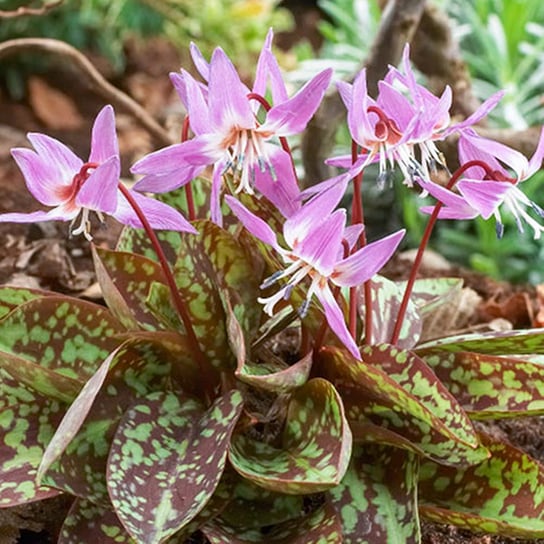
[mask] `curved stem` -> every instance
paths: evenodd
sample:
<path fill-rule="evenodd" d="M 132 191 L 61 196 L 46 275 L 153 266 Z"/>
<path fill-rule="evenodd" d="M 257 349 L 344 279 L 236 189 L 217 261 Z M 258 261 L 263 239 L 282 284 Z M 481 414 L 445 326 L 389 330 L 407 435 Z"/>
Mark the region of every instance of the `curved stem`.
<path fill-rule="evenodd" d="M 209 362 L 201 348 L 192 325 L 190 315 L 176 285 L 175 279 L 171 270 L 168 262 L 155 232 L 138 204 L 128 189 L 121 183 L 119 183 L 119 189 L 131 206 L 141 222 L 151 242 L 159 260 L 160 265 L 163 272 L 177 312 L 184 326 L 191 348 L 202 374 L 206 401 L 210 403 L 213 397 L 214 381 L 212 378 L 212 370 Z"/>
<path fill-rule="evenodd" d="M 425 229 L 413 264 L 410 273 L 398 313 L 390 343 L 394 345 L 398 342 L 404 319 L 420 265 L 422 261 L 424 252 L 427 246 L 434 227 L 443 204 L 442 202 L 437 201 Z M 471 167 L 480 167 L 485 171 L 488 176 L 493 177 L 493 170 L 484 161 L 474 160 L 466 163 L 459 168 L 452 176 L 446 186 L 448 190 L 452 189 L 462 174 Z"/>

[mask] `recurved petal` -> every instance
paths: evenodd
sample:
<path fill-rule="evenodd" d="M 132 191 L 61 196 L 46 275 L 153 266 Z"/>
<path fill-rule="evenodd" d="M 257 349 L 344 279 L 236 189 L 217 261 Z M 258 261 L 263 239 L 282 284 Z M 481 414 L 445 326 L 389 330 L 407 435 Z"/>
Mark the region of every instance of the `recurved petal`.
<path fill-rule="evenodd" d="M 479 215 L 486 219 L 490 218 L 501 204 L 503 203 L 506 195 L 515 186 L 508 182 L 487 181 L 479 180 L 460 180 L 457 185 L 459 191 L 469 205 L 478 211 Z"/>
<path fill-rule="evenodd" d="M 117 204 L 118 187 L 120 172 L 120 162 L 118 156 L 112 156 L 96 168 L 82 186 L 76 197 L 76 203 L 78 206 L 110 214 L 116 210 Z"/>
<path fill-rule="evenodd" d="M 185 219 L 181 213 L 164 203 L 131 190 L 130 192 L 145 215 L 150 224 L 153 229 L 179 231 L 193 233 L 197 232 L 195 228 Z M 142 224 L 138 217 L 129 203 L 123 195 L 119 192 L 118 199 L 118 204 L 117 208 L 113 214 L 113 217 L 123 224 L 138 228 L 142 228 Z"/>
<path fill-rule="evenodd" d="M 345 318 L 328 285 L 325 283 L 324 287 L 315 289 L 315 293 L 323 307 L 328 324 L 331 329 L 356 359 L 361 360 L 360 352 L 346 325 Z"/>
<path fill-rule="evenodd" d="M 29 213 L 12 213 L 0 214 L 0 222 L 31 223 L 41 222 L 53 220 L 69 221 L 76 217 L 80 210 L 77 208 L 69 212 L 67 212 L 61 205 L 48 211 L 37 211 Z"/>
<path fill-rule="evenodd" d="M 59 196 L 61 193 L 58 189 L 69 183 L 61 178 L 61 174 L 54 163 L 44 161 L 39 155 L 32 150 L 25 148 L 15 148 L 10 151 L 13 157 L 23 174 L 29 191 L 39 202 L 48 206 L 53 206 L 63 202 Z"/>
<path fill-rule="evenodd" d="M 260 129 L 263 132 L 271 132 L 279 136 L 285 136 L 302 132 L 310 119 L 314 114 L 318 107 L 330 82 L 332 75 L 332 69 L 327 69 L 317 75 L 310 81 L 294 96 L 290 99 L 275 106 L 268 113 L 265 122 Z"/>
<path fill-rule="evenodd" d="M 329 180 L 327 189 L 312 198 L 307 202 L 292 216 L 285 221 L 283 230 L 286 241 L 290 247 L 294 247 L 297 242 L 305 238 L 318 222 L 329 216 L 336 207 L 344 194 L 350 177 L 349 173 L 335 177 Z"/>
<path fill-rule="evenodd" d="M 532 157 L 529 162 L 528 171 L 525 177 L 529 177 L 541 168 L 542 163 L 544 156 L 544 127 L 541 131 L 539 140 L 536 151 Z"/>
<path fill-rule="evenodd" d="M 92 131 L 91 148 L 89 162 L 101 163 L 113 156 L 119 156 L 119 150 L 115 124 L 115 115 L 112 105 L 107 105 L 100 111 L 95 120 Z"/>
<path fill-rule="evenodd" d="M 209 73 L 210 69 L 209 64 L 203 56 L 201 52 L 195 43 L 191 42 L 190 45 L 190 52 L 193 62 L 199 73 L 205 81 L 209 81 Z"/>
<path fill-rule="evenodd" d="M 180 165 L 177 169 L 167 172 L 159 174 L 149 174 L 137 181 L 132 189 L 143 192 L 158 193 L 162 193 L 171 191 L 183 186 L 197 177 L 205 167 L 189 165 Z"/>
<path fill-rule="evenodd" d="M 188 113 L 191 128 L 196 135 L 200 135 L 211 130 L 210 121 L 209 110 L 206 96 L 200 83 L 195 80 L 188 72 L 182 69 L 181 74 L 172 74 L 171 78 L 177 88 L 179 84 L 175 82 L 180 78 L 183 82 L 185 97 L 183 101 Z M 174 75 L 177 77 L 174 80 Z"/>
<path fill-rule="evenodd" d="M 478 215 L 478 211 L 471 206 L 462 195 L 457 194 L 435 183 L 417 180 L 422 189 L 438 200 L 443 203 L 444 207 L 442 207 L 437 218 L 444 219 L 472 219 Z M 434 210 L 434 206 L 425 206 L 420 208 L 420 211 L 427 214 L 431 214 Z"/>
<path fill-rule="evenodd" d="M 78 157 L 65 145 L 56 139 L 40 133 L 28 133 L 27 137 L 34 147 L 42 160 L 46 163 L 53 165 L 59 174 L 58 185 L 70 183 L 74 175 L 80 171 L 83 161 Z"/>
<path fill-rule="evenodd" d="M 242 128 L 255 128 L 256 122 L 247 95 L 249 91 L 242 82 L 233 64 L 221 48 L 215 48 L 210 65 L 209 96 L 210 120 L 212 125 L 209 129 L 221 132 L 233 127 Z"/>
<path fill-rule="evenodd" d="M 400 243 L 405 233 L 404 228 L 384 238 L 366 245 L 339 263 L 335 268 L 331 276 L 331 280 L 338 285 L 349 287 L 362 284 L 376 274 L 385 264 L 391 257 Z"/>
<path fill-rule="evenodd" d="M 279 249 L 277 241 L 276 235 L 266 222 L 251 212 L 235 198 L 229 195 L 224 197 L 232 211 L 250 233 L 260 240 L 276 249 Z"/>

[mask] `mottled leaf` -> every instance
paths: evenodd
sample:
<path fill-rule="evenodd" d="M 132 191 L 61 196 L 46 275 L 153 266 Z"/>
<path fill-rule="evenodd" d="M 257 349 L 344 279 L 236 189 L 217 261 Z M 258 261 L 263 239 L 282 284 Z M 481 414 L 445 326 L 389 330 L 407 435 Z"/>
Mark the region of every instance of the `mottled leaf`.
<path fill-rule="evenodd" d="M 365 445 L 355 447 L 348 470 L 340 484 L 328 492 L 342 521 L 343 544 L 415 544 L 420 542 L 419 525 L 417 511 L 417 481 L 419 462 L 418 456 L 403 450 L 387 446 L 377 446 Z"/>
<path fill-rule="evenodd" d="M 18 306 L 24 303 L 34 299 L 52 295 L 52 293 L 35 289 L 6 285 L 0 287 L 0 319 L 2 318 Z"/>
<path fill-rule="evenodd" d="M 544 367 L 528 360 L 458 351 L 460 352 L 443 352 L 426 356 L 425 360 L 432 367 L 438 378 L 450 391 L 472 419 L 497 419 L 515 417 L 522 415 L 536 415 L 544 413 Z"/>
<path fill-rule="evenodd" d="M 139 255 L 131 253 L 112 251 L 93 246 L 93 257 L 97 276 L 105 301 L 112 312 L 127 329 L 140 330 L 138 329 L 157 330 L 162 327 L 145 304 L 152 282 L 165 282 L 162 270 L 156 262 Z"/>
<path fill-rule="evenodd" d="M 121 342 L 115 336 L 125 330 L 108 310 L 101 306 L 77 299 L 60 296 L 35 298 L 19 306 L 0 321 L 0 350 L 15 355 L 77 380 L 86 380 L 92 376 L 102 362 Z"/>
<path fill-rule="evenodd" d="M 36 473 L 44 451 L 66 409 L 66 405 L 57 401 L 48 399 L 24 384 L 20 383 L 0 367 L 0 508 L 13 506 L 39 500 L 57 495 L 59 491 L 46 486 L 39 486 L 36 482 Z"/>
<path fill-rule="evenodd" d="M 363 336 L 367 343 L 376 344 L 390 342 L 396 322 L 405 288 L 397 283 L 377 275 L 370 280 L 372 308 L 372 333 L 370 339 L 366 333 Z M 422 319 L 415 303 L 411 299 L 408 304 L 397 346 L 401 348 L 412 348 L 418 342 L 422 329 Z M 360 288 L 357 292 L 357 300 L 358 312 L 363 323 L 365 322 L 365 315 L 366 311 L 364 289 Z"/>
<path fill-rule="evenodd" d="M 293 393 L 289 404 L 283 436 L 283 441 L 280 449 L 244 435 L 233 436 L 229 457 L 234 468 L 244 477 L 269 490 L 293 494 L 319 492 L 338 484 L 344 474 L 348 464 L 351 451 L 351 433 L 345 419 L 343 406 L 340 397 L 332 385 L 325 380 L 317 378 L 309 381 Z"/>
<path fill-rule="evenodd" d="M 497 441 L 486 435 L 482 435 L 482 441 L 492 454 L 488 459 L 474 466 L 463 468 L 454 468 L 437 465 L 429 461 L 423 461 L 421 465 L 419 488 L 420 504 L 420 512 L 425 518 L 442 523 L 452 524 L 471 530 L 524 538 L 544 537 L 544 471 L 543 466 L 523 452 L 505 443 Z"/>
<path fill-rule="evenodd" d="M 412 293 L 410 297 L 418 309 L 421 316 L 424 317 L 446 303 L 460 291 L 463 285 L 463 278 L 457 278 L 439 277 L 441 278 L 422 278 L 415 281 Z M 401 289 L 405 289 L 407 282 L 397 282 Z"/>
<path fill-rule="evenodd" d="M 216 520 L 204 527 L 203 531 L 211 544 L 253 544 L 257 543 L 286 544 L 339 544 L 343 543 L 340 521 L 334 509 L 330 505 L 326 504 L 300 519 L 289 521 L 271 528 L 267 527 L 265 532 L 257 529 L 251 529 L 244 531 L 240 531 Z"/>
<path fill-rule="evenodd" d="M 197 401 L 166 392 L 158 392 L 133 405 L 124 415 L 118 426 L 108 459 L 108 488 L 111 499 L 118 515 L 129 532 L 138 542 L 149 544 L 159 543 L 179 530 L 200 512 L 212 495 L 221 477 L 225 464 L 230 436 L 241 412 L 242 398 L 239 392 L 232 390 L 215 401 L 208 411 Z"/>
<path fill-rule="evenodd" d="M 341 396 L 349 422 L 365 422 L 369 420 L 378 426 L 383 426 L 407 439 L 433 459 L 447 464 L 472 463 L 487 457 L 486 449 L 478 446 L 477 441 L 471 442 L 459 440 L 443 420 L 415 396 L 398 383 L 382 369 L 369 362 L 356 360 L 345 351 L 327 346 L 321 350 L 314 363 L 314 372 L 335 384 Z"/>
<path fill-rule="evenodd" d="M 172 365 L 177 361 L 179 354 L 164 343 L 164 333 L 142 333 L 128 340 L 108 357 L 71 406 L 49 445 L 41 467 L 44 483 L 100 504 L 107 504 L 106 473 L 107 456 L 117 426 L 125 411 L 136 401 L 152 392 L 164 390 L 170 382 Z"/>
<path fill-rule="evenodd" d="M 524 330 L 479 333 L 459 335 L 433 340 L 420 345 L 415 350 L 418 355 L 423 357 L 444 351 L 454 352 L 461 351 L 470 351 L 487 354 L 504 355 L 517 355 L 539 353 L 544 350 L 544 329 L 530 329 Z"/>

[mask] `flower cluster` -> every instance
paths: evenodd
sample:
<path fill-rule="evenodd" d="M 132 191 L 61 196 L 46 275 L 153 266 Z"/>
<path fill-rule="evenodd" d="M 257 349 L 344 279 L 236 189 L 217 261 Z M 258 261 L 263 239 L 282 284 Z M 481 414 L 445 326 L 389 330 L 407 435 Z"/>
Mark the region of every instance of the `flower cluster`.
<path fill-rule="evenodd" d="M 195 178 L 211 171 L 210 215 L 213 222 L 222 226 L 222 198 L 248 232 L 275 250 L 284 265 L 261 284 L 264 290 L 281 283 L 276 293 L 260 299 L 266 313 L 272 315 L 279 301 L 288 300 L 294 286 L 306 286 L 305 302 L 296 310 L 303 319 L 315 294 L 331 330 L 355 358 L 360 358 L 353 315 L 354 300 L 349 300 L 350 312 L 345 312 L 345 288 L 358 288 L 380 270 L 397 248 L 403 236 L 402 230 L 368 244 L 357 205 L 348 227 L 346 210 L 337 208 L 351 180 L 372 162 L 379 162 L 379 183 L 383 183 L 397 164 L 408 185 L 415 183 L 439 201 L 436 207 L 423 207 L 421 211 L 446 219 L 496 218 L 499 236 L 503 228 L 499 209 L 504 206 L 514 215 L 521 231 L 525 220 L 538 238 L 544 229 L 528 212 L 528 208 L 544 217 L 544 211 L 524 195 L 518 185 L 539 170 L 544 154 L 544 133 L 531 160 L 504 145 L 478 136 L 472 127 L 500 101 L 501 93 L 492 97 L 465 121 L 453 125 L 450 115 L 452 92 L 448 86 L 438 98 L 417 82 L 410 64 L 408 45 L 404 50 L 402 70 L 392 67 L 379 85 L 377 98 L 369 96 L 364 68 L 352 83 L 338 82 L 336 86 L 347 109 L 347 121 L 353 141 L 361 152 L 357 157 L 336 157 L 328 162 L 348 170 L 343 175 L 317 183 L 310 191 L 301 191 L 286 138 L 302 132 L 319 106 L 332 80 L 332 69 L 322 71 L 290 97 L 272 50 L 272 35 L 270 31 L 260 55 L 252 88 L 246 86 L 222 48 L 215 49 L 209 63 L 193 44 L 191 54 L 202 81 L 183 70 L 170 76 L 185 108 L 192 137 L 143 157 L 130 170 L 141 177 L 131 190 L 120 183 L 120 161 L 112 106 L 106 106 L 97 116 L 92 132 L 92 147 L 86 163 L 59 141 L 39 133 L 27 135 L 34 149 L 18 148 L 11 151 L 27 182 L 28 190 L 50 211 L 0 214 L 0 221 L 27 222 L 53 220 L 77 222 L 72 231 L 91 239 L 89 213 L 108 214 L 127 226 L 144 227 L 142 213 L 152 229 L 165 229 L 196 233 L 195 228 L 179 211 L 143 193 L 164 193 L 190 184 Z M 452 186 L 443 187 L 430 180 L 433 170 L 447 167 L 435 144 L 455 132 L 459 134 L 460 171 L 452 177 Z M 280 234 L 239 200 L 241 193 L 267 199 L 283 217 L 283 230 Z"/>

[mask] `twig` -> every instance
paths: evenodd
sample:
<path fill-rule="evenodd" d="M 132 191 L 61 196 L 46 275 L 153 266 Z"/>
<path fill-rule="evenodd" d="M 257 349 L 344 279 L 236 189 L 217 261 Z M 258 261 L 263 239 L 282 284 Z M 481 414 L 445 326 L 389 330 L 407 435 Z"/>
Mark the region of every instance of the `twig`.
<path fill-rule="evenodd" d="M 377 91 L 377 83 L 385 75 L 389 64 L 397 64 L 401 57 L 404 44 L 411 40 L 417 28 L 425 7 L 425 0 L 390 0 L 385 8 L 379 29 L 366 64 L 367 68 L 367 83 L 370 95 L 375 95 Z M 306 186 L 314 184 L 333 175 L 330 169 L 323 161 L 329 156 L 334 145 L 335 135 L 346 113 L 345 108 L 337 92 L 326 96 L 326 97 L 305 131 L 301 142 L 302 158 L 306 176 L 304 181 Z"/>
<path fill-rule="evenodd" d="M 126 94 L 112 85 L 100 74 L 89 60 L 80 52 L 69 44 L 59 40 L 44 38 L 23 38 L 10 40 L 0 43 L 0 60 L 5 57 L 24 52 L 44 52 L 59 56 L 67 60 L 88 78 L 91 88 L 108 102 L 120 107 L 132 115 L 151 135 L 159 145 L 169 145 L 173 143 L 166 130 L 152 118 L 144 108 Z"/>
<path fill-rule="evenodd" d="M 22 6 L 14 10 L 7 11 L 3 10 L 0 10 L 0 18 L 13 18 L 25 16 L 39 16 L 43 15 L 49 11 L 61 5 L 64 0 L 57 0 L 52 2 L 44 4 L 39 8 L 33 8 Z"/>

